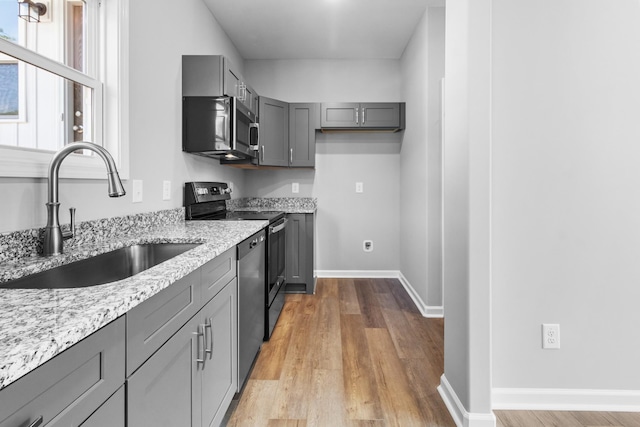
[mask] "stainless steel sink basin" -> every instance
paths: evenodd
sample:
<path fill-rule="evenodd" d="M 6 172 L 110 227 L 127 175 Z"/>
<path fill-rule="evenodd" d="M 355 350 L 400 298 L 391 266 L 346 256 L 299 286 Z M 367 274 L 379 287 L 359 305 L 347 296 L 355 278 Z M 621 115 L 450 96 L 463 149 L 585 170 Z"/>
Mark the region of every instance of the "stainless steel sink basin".
<path fill-rule="evenodd" d="M 126 247 L 48 270 L 11 281 L 0 284 L 0 288 L 27 289 L 76 288 L 104 284 L 128 278 L 185 252 L 200 245 L 189 243 L 163 243 L 159 244 L 143 244 Z"/>

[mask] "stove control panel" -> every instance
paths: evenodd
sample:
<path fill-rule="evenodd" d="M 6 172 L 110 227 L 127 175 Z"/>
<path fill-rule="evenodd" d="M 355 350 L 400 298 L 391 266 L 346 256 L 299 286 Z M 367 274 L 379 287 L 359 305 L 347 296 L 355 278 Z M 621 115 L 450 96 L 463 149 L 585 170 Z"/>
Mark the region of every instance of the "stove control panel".
<path fill-rule="evenodd" d="M 184 194 L 185 196 L 184 202 L 186 207 L 194 204 L 215 201 L 226 200 L 230 199 L 231 188 L 229 188 L 227 183 L 213 182 L 185 182 Z"/>

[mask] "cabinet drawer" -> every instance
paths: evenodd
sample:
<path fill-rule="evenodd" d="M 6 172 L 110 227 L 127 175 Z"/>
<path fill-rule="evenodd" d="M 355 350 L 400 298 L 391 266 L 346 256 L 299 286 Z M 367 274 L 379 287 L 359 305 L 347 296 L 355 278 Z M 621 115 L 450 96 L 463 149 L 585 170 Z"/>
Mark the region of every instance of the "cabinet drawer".
<path fill-rule="evenodd" d="M 134 308 L 126 314 L 126 340 L 127 344 L 126 369 L 126 375 L 129 376 L 196 313 L 200 307 L 200 269 L 198 269 L 163 290 Z"/>
<path fill-rule="evenodd" d="M 201 268 L 202 274 L 202 300 L 203 304 L 207 302 L 217 294 L 232 278 L 236 276 L 236 248 L 233 247 L 210 261 Z"/>
<path fill-rule="evenodd" d="M 42 416 L 42 426 L 78 426 L 85 420 L 124 383 L 125 331 L 125 317 L 120 317 L 55 357 L 0 392 L 0 427 L 27 426 Z"/>

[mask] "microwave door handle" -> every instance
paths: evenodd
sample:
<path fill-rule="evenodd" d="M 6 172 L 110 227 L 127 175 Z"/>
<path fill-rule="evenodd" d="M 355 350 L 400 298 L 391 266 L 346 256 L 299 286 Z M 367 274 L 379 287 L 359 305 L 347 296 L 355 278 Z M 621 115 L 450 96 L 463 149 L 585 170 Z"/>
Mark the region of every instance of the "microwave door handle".
<path fill-rule="evenodd" d="M 253 151 L 258 151 L 260 147 L 259 144 L 259 139 L 260 141 L 259 134 L 259 124 L 257 123 L 250 123 L 249 127 L 250 129 L 250 134 L 252 129 L 255 129 L 256 135 L 255 143 L 254 145 L 250 145 L 250 149 L 255 150 Z"/>

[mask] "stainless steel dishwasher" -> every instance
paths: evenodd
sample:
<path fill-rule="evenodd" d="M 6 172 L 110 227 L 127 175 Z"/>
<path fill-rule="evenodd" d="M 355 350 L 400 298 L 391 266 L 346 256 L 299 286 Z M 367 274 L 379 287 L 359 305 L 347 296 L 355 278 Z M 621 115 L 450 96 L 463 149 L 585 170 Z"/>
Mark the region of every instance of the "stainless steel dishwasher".
<path fill-rule="evenodd" d="M 263 341 L 265 328 L 264 323 L 265 301 L 265 243 L 266 237 L 264 229 L 237 245 L 239 301 L 239 347 L 238 392 L 242 389 L 249 374 L 252 365 Z"/>

